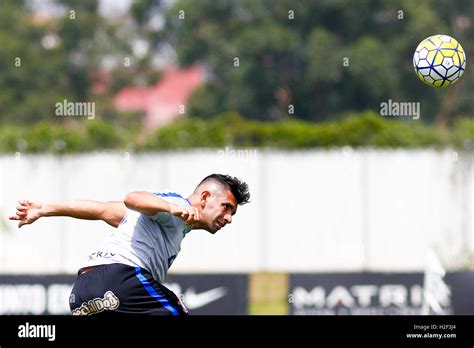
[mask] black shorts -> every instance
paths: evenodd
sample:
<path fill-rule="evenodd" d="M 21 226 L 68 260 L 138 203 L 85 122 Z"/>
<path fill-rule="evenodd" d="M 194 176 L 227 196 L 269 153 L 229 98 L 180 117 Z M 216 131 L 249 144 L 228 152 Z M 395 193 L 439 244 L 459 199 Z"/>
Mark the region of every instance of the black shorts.
<path fill-rule="evenodd" d="M 142 268 L 119 264 L 98 265 L 84 274 L 80 271 L 71 293 L 70 300 L 70 307 L 73 315 L 110 314 L 120 314 L 171 315 L 178 316 L 187 314 L 187 310 L 174 293 L 154 280 L 149 272 Z"/>

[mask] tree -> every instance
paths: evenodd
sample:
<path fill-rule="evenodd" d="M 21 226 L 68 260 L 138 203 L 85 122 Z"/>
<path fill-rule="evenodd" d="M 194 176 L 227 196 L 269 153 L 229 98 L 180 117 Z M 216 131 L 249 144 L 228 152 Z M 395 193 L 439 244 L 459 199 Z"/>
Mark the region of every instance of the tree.
<path fill-rule="evenodd" d="M 65 53 L 60 49 L 47 46 L 44 40 L 50 32 L 47 24 L 35 21 L 32 13 L 26 11 L 24 1 L 7 0 L 2 2 L 0 14 L 0 91 L 0 123 L 30 122 L 52 116 L 55 102 L 62 97 L 68 97 L 69 83 L 57 72 L 66 69 L 67 61 Z"/>
<path fill-rule="evenodd" d="M 451 13 L 457 18 L 465 11 L 472 13 L 474 6 L 458 1 L 454 6 L 447 0 L 437 2 L 400 0 L 392 1 L 367 0 L 354 2 L 342 1 L 234 0 L 179 0 L 166 12 L 168 40 L 173 44 L 180 64 L 184 66 L 198 62 L 207 65 L 212 79 L 191 98 L 190 113 L 203 118 L 212 113 L 234 110 L 248 117 L 267 120 L 295 117 L 317 121 L 331 118 L 348 111 L 369 109 L 378 110 L 381 102 L 389 100 L 416 101 L 422 103 L 423 121 L 432 121 L 440 109 L 452 114 L 464 109 L 470 104 L 456 88 L 441 90 L 427 87 L 419 81 L 413 71 L 412 58 L 415 47 L 424 38 L 438 32 L 450 32 Z M 461 103 L 450 102 L 449 95 L 456 95 Z M 289 105 L 294 105 L 294 115 L 289 112 Z"/>

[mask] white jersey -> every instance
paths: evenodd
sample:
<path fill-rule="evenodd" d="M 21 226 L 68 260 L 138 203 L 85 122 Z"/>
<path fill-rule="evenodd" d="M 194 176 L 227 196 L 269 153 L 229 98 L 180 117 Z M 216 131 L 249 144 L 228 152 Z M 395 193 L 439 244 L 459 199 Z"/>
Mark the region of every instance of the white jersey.
<path fill-rule="evenodd" d="M 151 217 L 132 210 L 128 209 L 125 214 L 117 229 L 111 234 L 97 251 L 90 254 L 87 262 L 83 267 L 115 263 L 125 264 L 134 267 L 138 266 L 147 270 L 151 273 L 156 281 L 163 282 L 169 268 L 179 252 L 182 240 L 192 227 L 179 218 L 174 216 L 169 213 L 161 212 Z M 176 193 L 168 191 L 162 191 L 154 194 L 173 204 L 184 206 L 191 206 L 189 200 Z"/>

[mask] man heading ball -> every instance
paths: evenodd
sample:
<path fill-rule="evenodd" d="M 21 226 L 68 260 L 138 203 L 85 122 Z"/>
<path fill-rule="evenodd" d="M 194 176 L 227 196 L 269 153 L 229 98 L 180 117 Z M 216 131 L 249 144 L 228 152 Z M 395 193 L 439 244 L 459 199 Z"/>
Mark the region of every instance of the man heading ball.
<path fill-rule="evenodd" d="M 167 272 L 180 250 L 181 242 L 188 232 L 194 229 L 203 229 L 213 234 L 231 222 L 238 206 L 248 203 L 250 196 L 247 184 L 234 177 L 220 174 L 212 174 L 203 179 L 189 197 L 185 198 L 176 192 L 168 190 L 153 193 L 147 192 L 132 192 L 127 194 L 123 201 L 100 202 L 85 200 L 76 200 L 44 204 L 26 200 L 20 201 L 15 214 L 10 220 L 19 220 L 19 227 L 32 223 L 41 217 L 56 216 L 67 216 L 81 219 L 102 220 L 117 229 L 88 259 L 80 269 L 70 297 L 70 305 L 73 315 L 109 314 L 116 313 L 162 315 L 185 315 L 187 311 L 177 296 L 161 284 L 165 279 Z"/>

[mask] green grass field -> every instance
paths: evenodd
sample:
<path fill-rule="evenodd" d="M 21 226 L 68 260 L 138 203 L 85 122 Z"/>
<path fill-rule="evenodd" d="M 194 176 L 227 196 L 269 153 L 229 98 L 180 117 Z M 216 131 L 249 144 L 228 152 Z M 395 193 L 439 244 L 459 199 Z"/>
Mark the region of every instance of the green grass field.
<path fill-rule="evenodd" d="M 250 275 L 249 284 L 249 314 L 254 315 L 284 315 L 288 314 L 288 303 L 287 298 L 288 288 L 287 274 L 279 273 L 256 273 Z"/>

